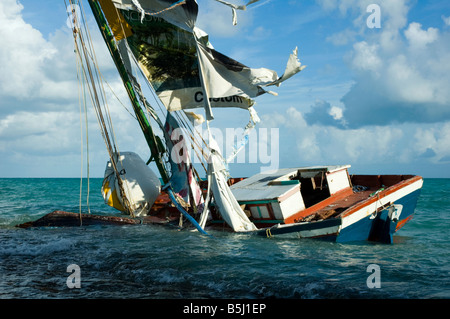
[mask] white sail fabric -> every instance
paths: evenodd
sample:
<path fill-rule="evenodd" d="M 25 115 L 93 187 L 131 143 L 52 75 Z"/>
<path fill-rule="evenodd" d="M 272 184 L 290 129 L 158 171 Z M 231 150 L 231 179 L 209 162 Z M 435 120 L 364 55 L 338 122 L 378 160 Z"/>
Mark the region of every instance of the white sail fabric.
<path fill-rule="evenodd" d="M 296 47 L 293 51 L 293 52 L 290 56 L 288 61 L 286 67 L 284 74 L 278 80 L 274 82 L 269 84 L 270 85 L 276 85 L 278 86 L 283 82 L 293 76 L 297 73 L 303 70 L 307 66 L 302 66 L 301 63 L 298 58 L 298 48 Z"/>
<path fill-rule="evenodd" d="M 102 188 L 102 193 L 106 204 L 119 210 L 126 212 L 126 205 L 130 209 L 132 214 L 136 216 L 145 216 L 153 204 L 160 193 L 161 185 L 160 181 L 156 175 L 135 152 L 123 152 L 119 155 L 114 153 L 115 160 L 123 189 L 121 193 L 118 178 L 109 160 L 105 171 L 105 175 Z M 124 194 L 126 199 L 122 198 Z"/>
<path fill-rule="evenodd" d="M 227 183 L 227 174 L 225 166 L 223 164 L 223 159 L 219 152 L 212 149 L 208 164 L 208 180 L 211 184 L 209 186 L 213 195 L 215 204 L 225 222 L 236 232 L 245 232 L 257 230 L 256 226 L 250 221 L 245 213 L 242 209 L 232 193 Z"/>
<path fill-rule="evenodd" d="M 248 100 L 265 93 L 277 94 L 264 89 L 266 87 L 275 85 L 277 86 L 305 68 L 298 59 L 298 52 L 297 47 L 290 56 L 283 76 L 279 77 L 275 71 L 265 68 L 250 68 L 226 56 L 206 45 L 201 37 L 205 33 L 195 26 L 194 33 L 196 40 L 200 77 L 203 88 L 208 97 L 220 98 L 232 96 L 239 96 Z M 211 120 L 213 117 L 210 103 L 205 98 L 205 105 L 207 120 Z"/>
<path fill-rule="evenodd" d="M 198 40 L 198 58 L 201 65 L 201 69 L 205 87 L 208 96 L 213 97 L 223 97 L 237 95 L 255 97 L 264 92 L 257 86 L 269 84 L 279 79 L 275 71 L 264 68 L 255 69 L 249 68 L 235 61 L 204 45 Z"/>
<path fill-rule="evenodd" d="M 209 42 L 208 34 L 195 26 L 198 12 L 198 6 L 195 0 L 100 0 L 106 17 L 117 40 L 126 39 L 130 50 L 161 101 L 170 112 L 182 109 L 189 109 L 202 107 L 206 108 L 206 121 L 214 118 L 211 108 L 220 107 L 232 107 L 248 109 L 254 104 L 253 98 L 265 93 L 272 93 L 264 87 L 279 84 L 299 71 L 303 68 L 298 60 L 296 51 L 291 55 L 284 75 L 280 78 L 275 71 L 265 68 L 250 68 L 216 51 Z M 233 5 L 227 1 L 222 0 L 218 2 L 231 6 L 233 10 L 247 7 Z M 250 0 L 246 6 L 258 1 Z"/>
<path fill-rule="evenodd" d="M 298 50 L 296 47 L 290 56 L 283 76 L 279 77 L 275 71 L 265 68 L 260 68 L 256 69 L 247 67 L 223 55 L 207 46 L 203 45 L 201 41 L 198 41 L 198 57 L 201 68 L 204 85 L 208 96 L 213 97 L 223 97 L 237 95 L 255 97 L 266 92 L 261 87 L 275 85 L 279 86 L 282 82 L 291 77 L 305 68 L 298 59 Z M 195 31 L 200 30 L 195 27 Z"/>

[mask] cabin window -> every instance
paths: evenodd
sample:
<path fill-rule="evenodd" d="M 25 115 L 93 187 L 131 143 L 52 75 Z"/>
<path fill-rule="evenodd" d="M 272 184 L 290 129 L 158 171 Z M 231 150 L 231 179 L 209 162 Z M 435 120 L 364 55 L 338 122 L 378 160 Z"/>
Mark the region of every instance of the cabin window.
<path fill-rule="evenodd" d="M 270 217 L 269 211 L 266 205 L 257 205 L 253 206 L 250 206 L 250 211 L 252 215 L 253 218 L 258 219 L 269 219 Z"/>

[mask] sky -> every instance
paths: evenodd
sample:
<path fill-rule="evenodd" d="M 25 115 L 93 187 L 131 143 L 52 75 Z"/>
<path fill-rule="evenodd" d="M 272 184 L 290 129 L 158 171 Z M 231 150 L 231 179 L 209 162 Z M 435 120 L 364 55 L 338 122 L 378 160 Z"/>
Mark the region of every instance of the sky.
<path fill-rule="evenodd" d="M 340 1 L 328 0 L 261 0 L 238 12 L 236 26 L 232 25 L 231 9 L 213 0 L 198 0 L 200 11 L 196 25 L 208 33 L 210 41 L 216 50 L 252 68 L 267 68 L 283 74 L 289 54 L 298 46 L 299 59 L 307 68 L 273 90 L 279 95 L 266 94 L 256 99 L 255 109 L 261 120 L 254 132 L 258 138 L 259 148 L 265 140 L 275 137 L 276 147 L 272 143 L 267 152 L 277 156 L 276 163 L 280 168 L 319 165 L 351 165 L 350 174 L 405 174 L 450 178 L 450 2 L 446 0 L 425 1 L 399 0 Z M 79 93 L 72 33 L 67 26 L 67 14 L 64 0 L 1 0 L 0 9 L 0 177 L 75 177 L 86 176 L 88 168 L 90 177 L 102 177 L 108 157 L 93 111 L 88 111 L 87 137 L 84 113 L 80 112 Z M 150 155 L 142 133 L 123 105 L 129 103 L 125 91 L 89 10 L 88 2 L 83 0 L 101 71 L 114 93 L 108 98 L 119 149 L 136 152 L 146 161 Z M 227 128 L 243 128 L 249 120 L 248 111 L 216 109 L 214 125 L 223 131 Z M 232 177 L 257 173 L 268 161 L 262 156 L 255 162 L 246 161 L 229 165 Z M 278 133 L 263 137 L 262 130 Z M 368 10 L 375 4 L 380 11 Z M 245 1 L 228 0 L 239 5 Z"/>

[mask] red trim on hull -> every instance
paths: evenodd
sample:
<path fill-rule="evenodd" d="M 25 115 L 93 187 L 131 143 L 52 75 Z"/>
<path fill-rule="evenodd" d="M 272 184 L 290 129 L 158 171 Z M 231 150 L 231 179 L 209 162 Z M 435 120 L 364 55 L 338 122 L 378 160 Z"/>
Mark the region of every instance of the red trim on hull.
<path fill-rule="evenodd" d="M 332 195 L 324 200 L 297 213 L 287 218 L 284 222 L 285 224 L 289 224 L 297 222 L 303 218 L 310 215 L 319 210 L 331 204 L 336 201 L 343 199 L 353 194 L 353 190 L 351 188 L 347 188 L 347 189 L 342 190 Z"/>
<path fill-rule="evenodd" d="M 399 183 L 389 187 L 386 189 L 380 192 L 375 196 L 373 196 L 349 208 L 349 209 L 342 213 L 341 217 L 343 218 L 348 216 L 356 212 L 362 208 L 376 202 L 376 201 L 385 197 L 393 193 L 422 179 L 423 178 L 419 176 L 415 176 L 411 178 L 400 182 Z"/>
<path fill-rule="evenodd" d="M 409 221 L 413 218 L 413 214 L 411 214 L 411 215 L 404 219 L 399 221 L 396 226 L 395 232 L 396 231 L 397 231 L 401 228 Z"/>

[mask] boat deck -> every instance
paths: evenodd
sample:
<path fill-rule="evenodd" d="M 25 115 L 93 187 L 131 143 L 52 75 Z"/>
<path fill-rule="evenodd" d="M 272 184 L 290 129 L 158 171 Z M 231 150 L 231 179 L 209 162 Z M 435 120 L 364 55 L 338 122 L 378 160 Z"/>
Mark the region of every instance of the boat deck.
<path fill-rule="evenodd" d="M 380 194 L 382 197 L 386 190 L 392 188 L 393 186 L 402 184 L 409 180 L 413 179 L 414 175 L 350 175 L 351 183 L 351 188 L 338 194 L 333 195 L 314 205 L 308 206 L 303 212 L 299 212 L 295 217 L 285 221 L 286 223 L 299 222 L 322 220 L 340 216 L 348 209 L 365 200 L 371 198 L 371 195 L 379 190 L 383 190 Z"/>
<path fill-rule="evenodd" d="M 378 190 L 376 188 L 368 188 L 367 190 L 359 191 L 349 195 L 342 198 L 336 198 L 336 200 L 332 201 L 326 206 L 316 209 L 314 207 L 310 207 L 312 213 L 298 221 L 304 222 L 309 221 L 322 220 L 330 218 L 337 217 L 347 209 L 351 207 L 357 203 L 367 199 L 373 193 Z"/>

